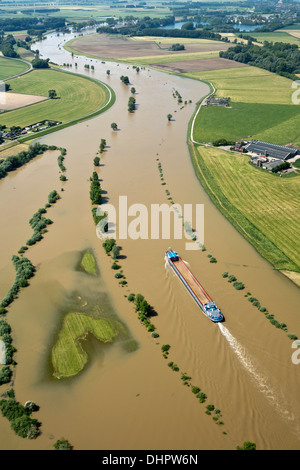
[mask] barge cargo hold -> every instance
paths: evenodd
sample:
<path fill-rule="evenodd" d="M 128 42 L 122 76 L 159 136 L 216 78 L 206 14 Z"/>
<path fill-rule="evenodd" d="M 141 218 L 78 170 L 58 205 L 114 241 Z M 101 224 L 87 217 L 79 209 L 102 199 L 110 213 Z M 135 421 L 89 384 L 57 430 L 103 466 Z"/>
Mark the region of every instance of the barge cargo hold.
<path fill-rule="evenodd" d="M 176 252 L 172 250 L 168 250 L 165 254 L 168 262 L 171 267 L 175 273 L 183 283 L 194 299 L 203 312 L 211 321 L 216 322 L 220 322 L 224 321 L 224 317 L 221 312 L 189 269 L 185 263 Z"/>

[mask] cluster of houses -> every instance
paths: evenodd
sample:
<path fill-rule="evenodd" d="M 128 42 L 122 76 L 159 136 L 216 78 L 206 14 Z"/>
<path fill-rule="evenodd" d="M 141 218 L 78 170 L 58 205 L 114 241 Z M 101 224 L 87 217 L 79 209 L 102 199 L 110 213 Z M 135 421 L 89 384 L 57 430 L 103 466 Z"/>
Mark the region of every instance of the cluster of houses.
<path fill-rule="evenodd" d="M 271 171 L 283 163 L 288 161 L 295 160 L 295 158 L 299 153 L 299 149 L 284 146 L 280 146 L 275 144 L 264 142 L 256 140 L 252 140 L 249 142 L 244 142 L 235 144 L 234 150 L 242 152 L 246 152 L 250 154 L 251 159 L 251 163 L 264 169 Z"/>
<path fill-rule="evenodd" d="M 12 140 L 19 138 L 21 136 L 25 135 L 30 132 L 37 132 L 45 130 L 49 128 L 57 125 L 62 123 L 59 121 L 45 120 L 22 128 L 15 126 L 13 127 L 9 130 L 0 132 L 0 136 L 5 139 Z"/>

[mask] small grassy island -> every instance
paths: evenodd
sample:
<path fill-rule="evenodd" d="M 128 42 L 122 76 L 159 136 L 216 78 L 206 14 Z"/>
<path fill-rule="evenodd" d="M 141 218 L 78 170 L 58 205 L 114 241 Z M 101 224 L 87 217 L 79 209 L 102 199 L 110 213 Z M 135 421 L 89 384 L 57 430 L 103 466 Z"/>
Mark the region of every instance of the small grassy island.
<path fill-rule="evenodd" d="M 98 340 L 105 343 L 110 342 L 114 339 L 118 332 L 108 320 L 101 318 L 93 318 L 89 315 L 75 312 L 66 315 L 60 332 L 58 340 L 52 351 L 52 359 L 56 377 L 58 378 L 71 376 L 75 375 L 81 371 L 85 365 L 88 359 L 87 354 L 84 350 L 81 343 L 91 332 Z"/>

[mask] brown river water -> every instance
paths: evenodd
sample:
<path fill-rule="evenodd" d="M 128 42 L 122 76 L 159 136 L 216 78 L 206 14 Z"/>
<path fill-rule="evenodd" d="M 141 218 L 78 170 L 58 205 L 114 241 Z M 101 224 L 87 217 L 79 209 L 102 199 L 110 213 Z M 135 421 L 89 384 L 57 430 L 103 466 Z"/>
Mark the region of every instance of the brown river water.
<path fill-rule="evenodd" d="M 276 271 L 242 238 L 212 204 L 195 175 L 187 147 L 187 127 L 197 101 L 209 91 L 206 84 L 148 69 L 138 72 L 124 64 L 108 63 L 78 57 L 78 73 L 90 74 L 110 85 L 116 91 L 117 99 L 113 107 L 100 116 L 41 138 L 41 142 L 66 147 L 67 182 L 60 183 L 56 152 L 47 152 L 0 182 L 1 243 L 0 248 L 0 296 L 4 296 L 15 278 L 11 258 L 32 234 L 28 221 L 35 211 L 46 203 L 50 190 L 64 188 L 61 199 L 47 212 L 53 222 L 43 240 L 29 249 L 26 255 L 37 268 L 37 273 L 8 310 L 7 320 L 11 326 L 17 366 L 13 384 L 17 400 L 22 403 L 31 399 L 41 407 L 36 416 L 42 423 L 41 434 L 36 440 L 26 440 L 15 435 L 6 419 L 0 418 L 0 449 L 52 449 L 56 440 L 64 436 L 77 449 L 134 449 L 159 450 L 233 449 L 247 440 L 255 442 L 258 449 L 300 449 L 300 365 L 292 362 L 292 342 L 283 331 L 275 328 L 243 295 L 249 290 L 279 321 L 287 323 L 289 332 L 300 335 L 300 290 L 292 282 Z M 117 208 L 120 196 L 128 196 L 128 207 L 135 203 L 143 204 L 150 212 L 150 205 L 167 203 L 165 188 L 169 190 L 174 201 L 180 204 L 204 204 L 204 236 L 205 252 L 186 250 L 186 240 L 124 239 L 118 240 L 124 259 L 120 260 L 129 286 L 120 287 L 95 231 L 89 197 L 89 180 L 101 137 L 107 140 L 107 148 L 101 159 L 99 174 L 105 198 Z M 67 296 L 76 290 L 83 297 L 96 290 L 108 293 L 111 307 L 139 344 L 137 351 L 125 354 L 117 345 L 106 349 L 93 340 L 87 344 L 91 360 L 81 374 L 70 380 L 55 380 L 51 375 L 50 352 L 62 319 L 62 309 Z M 165 266 L 164 253 L 170 246 L 181 255 L 225 315 L 225 322 L 220 326 L 207 319 L 177 278 Z M 143 294 L 158 314 L 152 319 L 160 336 L 155 339 L 145 330 L 125 296 L 131 292 Z M 71 55 L 58 47 L 63 38 L 51 37 L 36 46 L 43 56 L 59 64 L 72 61 Z M 101 276 L 94 281 L 75 270 L 81 251 L 90 247 L 95 252 Z M 137 110 L 131 115 L 126 109 L 130 91 L 119 79 L 126 74 L 136 89 Z M 200 387 L 207 396 L 206 404 L 200 404 L 191 391 L 181 380 L 181 371 L 190 376 L 192 384 Z M 246 285 L 245 291 L 237 291 L 221 276 L 225 270 L 233 274 Z M 207 403 L 221 409 L 223 425 L 218 425 L 204 412 Z M 181 110 L 172 94 L 172 89 L 178 90 L 184 100 L 193 100 Z M 160 350 L 163 344 L 171 345 L 169 359 L 164 359 Z M 156 158 L 161 162 L 166 185 L 161 185 Z M 85 62 L 95 64 L 95 72 L 85 72 Z M 167 366 L 170 359 L 181 368 L 178 373 Z M 119 131 L 111 131 L 110 124 L 117 121 Z M 219 262 L 209 263 L 208 253 L 212 254 Z M 167 113 L 173 114 L 173 121 L 167 122 Z M 109 67 L 112 76 L 105 76 Z"/>

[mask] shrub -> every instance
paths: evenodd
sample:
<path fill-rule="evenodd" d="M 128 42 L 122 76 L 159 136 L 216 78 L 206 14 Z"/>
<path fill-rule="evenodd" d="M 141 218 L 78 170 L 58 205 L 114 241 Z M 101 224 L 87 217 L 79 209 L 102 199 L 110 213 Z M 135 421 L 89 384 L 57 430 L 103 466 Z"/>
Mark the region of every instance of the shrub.
<path fill-rule="evenodd" d="M 135 297 L 136 296 L 132 293 L 131 292 L 128 296 L 128 301 L 132 302 L 133 300 L 134 302 Z"/>
<path fill-rule="evenodd" d="M 54 190 L 50 192 L 48 196 L 48 201 L 50 204 L 54 204 L 59 198 L 60 200 L 60 197 L 56 190 Z"/>
<path fill-rule="evenodd" d="M 11 426 L 15 433 L 21 437 L 26 438 L 34 438 L 38 436 L 39 432 L 38 428 L 39 424 L 37 420 L 33 419 L 28 416 L 24 415 L 11 421 Z"/>
<path fill-rule="evenodd" d="M 117 259 L 119 257 L 120 251 L 120 247 L 116 245 L 115 244 L 112 248 L 112 257 L 113 259 Z"/>
<path fill-rule="evenodd" d="M 240 290 L 244 289 L 244 284 L 241 282 L 235 281 L 233 284 L 233 285 L 236 290 Z"/>
<path fill-rule="evenodd" d="M 107 238 L 102 245 L 104 247 L 106 254 L 109 254 L 111 251 L 116 242 L 114 241 L 116 240 Z"/>
<path fill-rule="evenodd" d="M 57 440 L 55 444 L 54 445 L 54 449 L 57 450 L 72 450 L 72 446 L 70 444 L 66 439 L 62 438 L 58 440 Z"/>
<path fill-rule="evenodd" d="M 206 409 L 211 412 L 212 411 L 215 409 L 214 405 L 210 404 L 206 406 Z"/>
<path fill-rule="evenodd" d="M 0 370 L 0 385 L 7 383 L 9 383 L 12 375 L 12 372 L 8 365 L 4 365 Z"/>
<path fill-rule="evenodd" d="M 236 277 L 234 275 L 230 275 L 228 278 L 228 282 L 231 282 L 229 283 L 236 281 Z"/>
<path fill-rule="evenodd" d="M 120 269 L 121 266 L 114 262 L 111 267 L 114 271 L 115 270 Z"/>
<path fill-rule="evenodd" d="M 228 276 L 228 272 L 223 272 L 222 275 L 223 278 L 227 278 Z"/>

